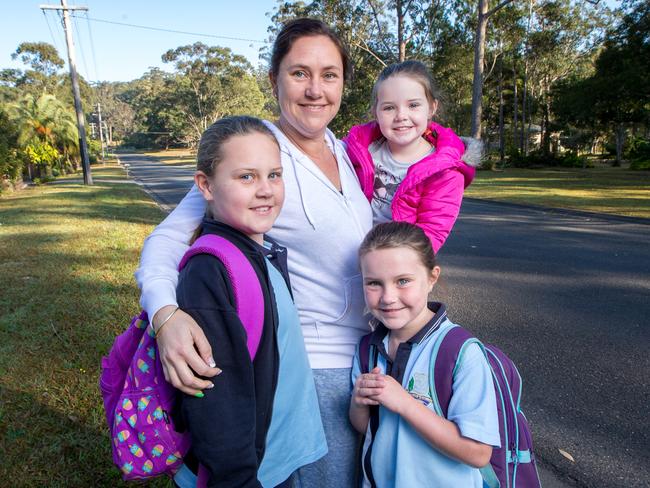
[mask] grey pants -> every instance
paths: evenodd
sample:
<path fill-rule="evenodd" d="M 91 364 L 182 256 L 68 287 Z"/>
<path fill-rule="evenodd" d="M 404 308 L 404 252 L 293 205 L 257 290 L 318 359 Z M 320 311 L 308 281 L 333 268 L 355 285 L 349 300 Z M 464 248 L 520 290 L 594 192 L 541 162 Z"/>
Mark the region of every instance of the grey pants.
<path fill-rule="evenodd" d="M 357 467 L 357 448 L 359 436 L 350 423 L 348 415 L 351 387 L 350 368 L 338 369 L 314 369 L 313 373 L 319 401 L 320 411 L 328 446 L 328 454 L 316 462 L 301 468 L 293 474 L 293 488 L 353 488 L 355 481 L 355 471 Z"/>

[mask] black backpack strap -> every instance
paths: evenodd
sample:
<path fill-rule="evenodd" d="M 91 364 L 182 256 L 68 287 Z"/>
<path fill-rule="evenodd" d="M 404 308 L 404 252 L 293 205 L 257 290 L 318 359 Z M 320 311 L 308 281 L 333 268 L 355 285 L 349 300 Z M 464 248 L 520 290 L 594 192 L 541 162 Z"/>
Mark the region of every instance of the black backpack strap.
<path fill-rule="evenodd" d="M 360 341 L 359 346 L 359 352 L 360 370 L 362 374 L 369 372 L 370 346 L 370 340 L 373 333 L 370 333 L 363 336 Z"/>
<path fill-rule="evenodd" d="M 361 372 L 362 374 L 370 372 L 370 360 L 372 355 L 372 362 L 373 366 L 377 364 L 378 354 L 377 348 L 370 345 L 370 340 L 373 333 L 369 333 L 362 337 L 359 344 L 359 357 Z M 362 460 L 364 471 L 372 488 L 376 488 L 376 483 L 372 471 L 371 463 L 372 447 L 372 442 Z M 369 422 L 371 438 L 374 439 L 379 425 L 379 406 L 371 405 L 369 408 Z"/>

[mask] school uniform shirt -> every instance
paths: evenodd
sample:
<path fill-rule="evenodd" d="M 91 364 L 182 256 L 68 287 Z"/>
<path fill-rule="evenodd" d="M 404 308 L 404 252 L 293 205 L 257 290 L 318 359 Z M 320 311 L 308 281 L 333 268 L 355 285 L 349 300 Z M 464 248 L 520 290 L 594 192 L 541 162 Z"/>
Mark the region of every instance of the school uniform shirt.
<path fill-rule="evenodd" d="M 274 487 L 286 480 L 296 469 L 319 459 L 327 451 L 313 379 L 300 333 L 296 310 L 292 303 L 286 269 L 286 250 L 271 241 L 264 248 L 229 226 L 206 218 L 203 222 L 203 232 L 225 237 L 243 252 L 251 264 L 260 282 L 264 304 L 264 324 L 261 338 L 255 358 L 251 362 L 246 341 L 246 332 L 236 311 L 233 289 L 223 263 L 212 255 L 200 254 L 190 259 L 180 275 L 177 293 L 180 306 L 195 319 L 206 335 L 223 372 L 212 379 L 215 388 L 204 390 L 204 399 L 179 393 L 177 428 L 189 428 L 191 439 L 191 453 L 186 459 L 187 467 L 196 472 L 197 462 L 205 466 L 210 474 L 209 487 Z"/>
<path fill-rule="evenodd" d="M 363 460 L 364 486 L 369 486 L 369 473 L 379 488 L 428 487 L 433 488 L 461 487 L 466 488 L 482 488 L 483 484 L 479 470 L 446 456 L 427 443 L 404 418 L 379 405 L 379 426 L 373 438 L 369 424 L 363 448 Z M 462 436 L 496 447 L 501 446 L 494 388 L 488 364 L 479 347 L 473 344 L 467 348 L 453 382 L 453 393 L 448 410 L 448 419 L 457 425 Z M 443 304 L 433 302 L 428 306 L 436 314 L 419 332 L 406 342 L 399 345 L 393 361 L 388 356 L 389 330 L 380 323 L 373 333 L 369 343 L 378 351 L 376 363 L 382 373 L 391 375 L 415 398 L 435 412 L 429 390 L 429 368 L 432 349 L 440 333 L 454 325 L 448 318 Z M 358 347 L 352 370 L 352 385 L 361 374 Z"/>
<path fill-rule="evenodd" d="M 341 142 L 337 140 L 331 131 L 326 130 L 325 141 L 337 160 L 342 191 L 336 188 L 316 165 L 303 153 L 271 122 L 264 122 L 274 134 L 280 146 L 285 188 L 285 200 L 282 211 L 268 235 L 288 250 L 288 266 L 295 304 L 298 309 L 305 343 L 312 368 L 349 368 L 360 337 L 369 331 L 367 321 L 363 319 L 364 299 L 357 252 L 360 244 L 372 225 L 372 212 L 368 201 L 361 190 L 358 178 Z M 151 317 L 164 305 L 176 304 L 175 290 L 178 277 L 177 266 L 188 246 L 189 239 L 205 212 L 205 201 L 195 185 L 174 210 L 153 232 L 145 241 L 136 278 L 141 291 L 141 304 Z"/>
<path fill-rule="evenodd" d="M 273 406 L 273 413 L 266 440 L 266 451 L 258 472 L 258 477 L 264 487 L 278 486 L 299 468 L 316 461 L 325 455 L 328 451 L 312 372 L 306 352 L 298 315 L 288 287 L 282 275 L 267 259 L 267 267 L 277 306 L 279 323 L 277 338 L 280 361 L 277 384 Z"/>

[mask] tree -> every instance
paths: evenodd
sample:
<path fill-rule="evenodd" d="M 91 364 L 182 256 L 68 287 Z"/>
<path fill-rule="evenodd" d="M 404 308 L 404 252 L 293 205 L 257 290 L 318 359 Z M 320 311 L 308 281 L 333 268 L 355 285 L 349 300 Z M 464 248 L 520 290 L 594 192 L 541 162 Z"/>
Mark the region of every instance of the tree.
<path fill-rule="evenodd" d="M 8 106 L 10 119 L 16 124 L 18 131 L 17 145 L 30 159 L 39 163 L 44 168 L 53 162 L 52 166 L 62 171 L 66 171 L 68 164 L 75 165 L 69 158 L 75 158 L 78 154 L 78 136 L 75 117 L 70 110 L 52 95 L 46 94 L 36 98 L 29 93 L 16 102 Z M 57 157 L 59 153 L 63 154 L 63 160 Z M 39 156 L 44 154 L 43 159 Z"/>
<path fill-rule="evenodd" d="M 135 114 L 132 106 L 122 100 L 120 96 L 126 89 L 128 85 L 124 83 L 120 83 L 100 82 L 94 86 L 94 98 L 96 102 L 101 104 L 102 120 L 107 129 L 106 139 L 110 144 L 114 138 L 118 140 L 123 140 L 127 134 L 133 132 Z"/>
<path fill-rule="evenodd" d="M 128 138 L 128 143 L 137 147 L 167 146 L 171 143 L 183 143 L 183 133 L 187 125 L 184 114 L 180 110 L 172 101 L 174 96 L 170 92 L 173 86 L 173 75 L 156 68 L 152 68 L 140 78 L 127 83 L 123 86 L 118 96 L 119 100 L 127 104 L 134 111 L 133 129 Z"/>
<path fill-rule="evenodd" d="M 589 128 L 593 131 L 606 131 L 614 135 L 616 150 L 615 165 L 621 163 L 626 130 L 637 123 L 646 123 L 646 128 L 650 117 L 650 81 L 647 76 L 650 71 L 650 4 L 642 0 L 632 2 L 628 2 L 628 10 L 624 15 L 619 25 L 608 31 L 604 47 L 597 58 L 593 75 L 588 77 L 557 84 L 554 89 L 554 109 L 563 119 L 580 127 Z"/>
<path fill-rule="evenodd" d="M 55 87 L 62 81 L 58 75 L 59 70 L 64 67 L 64 62 L 59 55 L 55 47 L 50 44 L 43 42 L 22 42 L 11 56 L 14 60 L 18 59 L 24 64 L 32 68 L 20 73 L 16 80 L 16 84 L 29 88 L 34 92 L 39 94 L 44 93 L 54 93 Z"/>
<path fill-rule="evenodd" d="M 16 180 L 21 174 L 23 165 L 18 150 L 18 142 L 19 132 L 17 127 L 2 108 L 0 111 L 0 179 L 4 180 L 6 178 L 11 181 Z M 3 184 L 0 188 L 0 193 L 2 190 Z"/>
<path fill-rule="evenodd" d="M 174 64 L 176 75 L 173 79 L 173 90 L 167 94 L 172 97 L 177 107 L 185 116 L 191 130 L 190 137 L 193 142 L 197 142 L 205 129 L 217 119 L 225 116 L 241 114 L 261 115 L 264 107 L 264 97 L 257 84 L 251 66 L 243 56 L 233 55 L 230 49 L 217 46 L 209 46 L 198 42 L 192 45 L 185 45 L 166 52 L 162 57 L 163 62 Z"/>
<path fill-rule="evenodd" d="M 478 0 L 477 11 L 477 20 L 474 47 L 473 92 L 472 90 L 472 138 L 481 139 L 482 98 L 483 94 L 483 81 L 486 35 L 487 29 L 487 25 L 489 18 L 514 0 L 503 0 L 493 8 L 489 10 L 488 0 Z"/>

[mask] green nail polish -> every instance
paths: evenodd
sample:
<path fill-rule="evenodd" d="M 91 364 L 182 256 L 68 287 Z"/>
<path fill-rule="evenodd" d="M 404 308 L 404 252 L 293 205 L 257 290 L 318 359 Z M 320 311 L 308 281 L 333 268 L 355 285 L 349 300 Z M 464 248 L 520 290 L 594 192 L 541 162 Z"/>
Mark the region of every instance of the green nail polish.
<path fill-rule="evenodd" d="M 203 392 L 199 392 L 194 395 L 194 396 L 198 398 L 202 398 L 204 397 L 204 393 Z"/>

